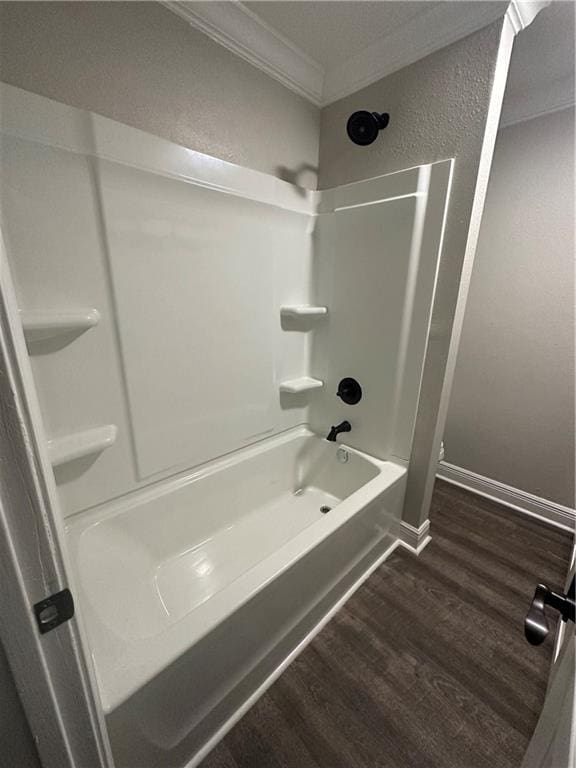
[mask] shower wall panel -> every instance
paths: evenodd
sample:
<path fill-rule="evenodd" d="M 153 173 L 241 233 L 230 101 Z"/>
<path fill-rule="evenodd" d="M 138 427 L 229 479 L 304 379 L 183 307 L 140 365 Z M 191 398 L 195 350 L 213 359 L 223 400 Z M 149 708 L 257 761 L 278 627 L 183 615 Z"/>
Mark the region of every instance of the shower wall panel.
<path fill-rule="evenodd" d="M 280 305 L 306 303 L 309 280 L 309 216 L 115 164 L 103 163 L 100 167 L 101 189 L 120 339 L 139 480 L 165 470 L 195 466 L 306 421 L 305 408 L 281 408 L 278 387 L 281 380 L 304 374 L 304 348 L 302 334 L 286 334 L 280 326 Z"/>
<path fill-rule="evenodd" d="M 45 433 L 65 516 L 77 513 L 174 476 L 186 477 L 201 465 L 304 423 L 321 435 L 345 418 L 353 424 L 345 442 L 380 459 L 409 458 L 452 166 L 450 159 L 313 194 L 270 176 L 226 163 L 104 118 L 2 84 L 0 126 L 2 224 L 25 328 L 32 312 L 62 320 L 62 312 L 75 315 L 81 325 L 27 337 Z M 346 406 L 336 396 L 338 381 L 347 375 L 359 379 L 365 395 L 357 406 Z M 312 316 L 300 307 L 313 304 Z"/>
<path fill-rule="evenodd" d="M 321 209 L 316 225 L 314 249 L 314 290 L 317 303 L 329 306 L 330 321 L 319 328 L 314 338 L 311 362 L 313 375 L 325 381 L 325 386 L 312 405 L 310 417 L 314 430 L 321 432 L 345 419 L 350 421 L 353 430 L 345 435 L 345 442 L 382 459 L 397 458 L 407 462 L 410 454 L 437 268 L 439 260 L 452 165 L 451 160 L 441 162 L 323 191 Z M 359 380 L 363 390 L 362 400 L 357 405 L 349 406 L 335 396 L 339 381 L 346 376 Z"/>
<path fill-rule="evenodd" d="M 94 308 L 100 316 L 95 327 L 27 339 L 47 440 L 57 442 L 110 424 L 116 427 L 116 441 L 106 449 L 60 464 L 54 471 L 65 516 L 121 496 L 143 485 L 181 473 L 251 443 L 307 422 L 309 396 L 280 398 L 279 382 L 307 374 L 309 333 L 282 330 L 280 306 L 306 303 L 309 299 L 311 236 L 315 196 L 278 179 L 211 158 L 114 122 L 2 84 L 0 204 L 2 223 L 21 312 L 55 313 Z"/>
<path fill-rule="evenodd" d="M 103 237 L 90 160 L 83 155 L 4 134 L 0 135 L 0 160 L 2 167 L 0 194 L 3 233 L 21 311 L 49 311 L 84 307 L 97 309 L 101 318 L 98 325 L 82 334 L 72 332 L 27 342 L 46 439 L 52 440 L 100 425 L 113 424 L 118 428 L 116 443 L 99 455 L 86 457 L 54 469 L 63 513 L 69 514 L 125 492 L 135 481 L 119 357 L 117 353 L 113 303 L 109 288 Z"/>

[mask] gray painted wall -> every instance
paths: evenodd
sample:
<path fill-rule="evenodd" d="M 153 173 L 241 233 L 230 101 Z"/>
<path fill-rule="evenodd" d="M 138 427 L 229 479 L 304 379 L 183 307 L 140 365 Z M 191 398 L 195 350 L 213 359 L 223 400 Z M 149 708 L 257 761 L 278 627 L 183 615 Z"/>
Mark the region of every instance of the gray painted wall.
<path fill-rule="evenodd" d="M 33 739 L 16 689 L 14 680 L 3 648 L 0 643 L 0 753 L 2 765 L 18 768 L 40 768 L 40 762 Z"/>
<path fill-rule="evenodd" d="M 432 329 L 426 357 L 410 467 L 404 520 L 418 527 L 427 515 L 431 485 L 429 469 L 431 456 L 437 452 L 438 432 L 436 428 L 452 328 L 485 135 L 485 129 L 501 36 L 502 20 L 491 25 L 323 109 L 321 123 L 320 164 L 320 187 L 325 188 L 391 172 L 419 164 L 454 157 L 455 165 L 449 212 L 432 321 Z M 391 116 L 389 126 L 374 144 L 368 147 L 357 147 L 348 141 L 345 131 L 346 118 L 357 109 L 389 111 Z"/>
<path fill-rule="evenodd" d="M 0 2 L 0 79 L 10 84 L 82 109 L 87 109 L 219 158 L 291 180 L 293 173 L 305 166 L 318 167 L 319 109 L 208 38 L 156 2 Z M 307 171 L 298 175 L 298 184 L 316 188 L 316 173 Z"/>
<path fill-rule="evenodd" d="M 560 504 L 574 507 L 574 186 L 574 113 L 569 109 L 500 130 L 472 277 L 445 434 L 446 461 Z"/>

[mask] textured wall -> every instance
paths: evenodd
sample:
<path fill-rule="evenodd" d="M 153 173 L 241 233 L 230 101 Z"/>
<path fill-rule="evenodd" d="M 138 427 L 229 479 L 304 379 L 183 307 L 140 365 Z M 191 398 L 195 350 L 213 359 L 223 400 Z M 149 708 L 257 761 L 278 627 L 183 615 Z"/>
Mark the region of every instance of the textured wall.
<path fill-rule="evenodd" d="M 426 359 L 410 469 L 404 519 L 414 525 L 419 525 L 427 511 L 426 497 L 430 490 L 429 468 L 431 455 L 436 452 L 438 411 L 448 356 L 450 338 L 479 170 L 487 116 L 501 38 L 502 20 L 431 55 L 322 110 L 320 156 L 320 187 L 326 188 L 450 157 L 455 157 L 454 175 L 430 337 Z M 389 111 L 391 116 L 389 126 L 371 147 L 357 147 L 346 138 L 345 127 L 348 115 L 358 109 Z"/>
<path fill-rule="evenodd" d="M 317 167 L 319 109 L 216 43 L 159 4 L 150 2 L 0 2 L 0 80 L 79 108 L 90 110 L 219 158 L 286 178 L 305 166 Z M 302 186 L 316 187 L 315 172 L 306 171 L 297 177 Z"/>
<path fill-rule="evenodd" d="M 419 61 L 402 69 L 322 110 L 320 157 L 320 188 L 327 188 L 420 164 L 457 156 L 457 169 L 469 155 L 477 153 L 482 138 L 499 37 L 500 21 Z M 345 131 L 347 117 L 357 109 L 388 111 L 391 117 L 389 125 L 374 144 L 360 148 L 349 140 Z M 466 178 L 468 185 L 474 185 L 475 178 Z"/>
<path fill-rule="evenodd" d="M 574 301 L 573 297 L 574 211 L 574 111 L 570 109 L 503 129 L 499 134 L 467 306 L 445 436 L 446 461 L 525 491 L 568 506 L 574 506 Z"/>

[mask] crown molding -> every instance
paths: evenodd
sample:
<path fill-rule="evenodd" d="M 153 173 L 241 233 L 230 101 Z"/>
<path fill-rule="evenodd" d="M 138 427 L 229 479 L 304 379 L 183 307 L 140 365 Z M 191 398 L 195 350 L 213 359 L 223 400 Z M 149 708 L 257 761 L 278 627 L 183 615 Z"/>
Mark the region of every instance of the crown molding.
<path fill-rule="evenodd" d="M 301 50 L 290 40 L 237 0 L 229 2 L 202 2 L 178 0 L 162 0 L 163 5 L 220 44 L 317 106 L 323 107 L 355 92 L 404 67 L 488 25 L 504 16 L 515 34 L 530 24 L 540 10 L 551 3 L 547 0 L 514 0 L 510 2 L 446 3 L 436 4 L 392 33 L 345 60 L 325 70 L 320 64 Z"/>
<path fill-rule="evenodd" d="M 290 89 L 321 107 L 324 76 L 324 68 L 298 48 L 289 40 L 257 16 L 240 2 L 184 2 L 180 0 L 166 0 L 162 4 L 215 41 L 258 68 Z"/>
<path fill-rule="evenodd" d="M 573 77 L 567 76 L 548 83 L 546 89 L 542 87 L 527 89 L 521 91 L 511 90 L 506 93 L 502 109 L 499 129 L 524 122 L 569 108 L 573 108 L 576 102 Z M 511 0 L 505 18 L 510 25 L 512 32 L 516 35 L 532 23 L 540 11 L 551 4 L 550 0 Z"/>
<path fill-rule="evenodd" d="M 574 107 L 576 103 L 573 78 L 568 77 L 550 84 L 548 88 L 535 90 L 516 96 L 511 95 L 505 98 L 500 125 L 500 129 L 563 110 Z"/>
<path fill-rule="evenodd" d="M 515 34 L 517 34 L 530 25 L 539 12 L 544 8 L 551 4 L 551 0 L 511 0 L 511 1 L 506 13 L 506 20 L 510 23 Z"/>
<path fill-rule="evenodd" d="M 332 68 L 326 74 L 323 95 L 323 106 L 332 103 L 373 83 L 488 25 L 504 15 L 506 11 L 506 3 L 486 2 L 487 3 L 463 4 L 458 9 L 458 3 L 445 3 L 433 6 L 430 10 L 414 18 L 397 30 Z"/>

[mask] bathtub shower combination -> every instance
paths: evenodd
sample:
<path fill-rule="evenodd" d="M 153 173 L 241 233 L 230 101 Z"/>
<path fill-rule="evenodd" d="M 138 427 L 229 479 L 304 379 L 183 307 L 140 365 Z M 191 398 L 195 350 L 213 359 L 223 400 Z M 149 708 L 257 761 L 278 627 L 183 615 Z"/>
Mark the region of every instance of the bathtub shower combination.
<path fill-rule="evenodd" d="M 1 89 L 2 229 L 33 383 L 27 394 L 42 415 L 34 426 L 53 470 L 69 576 L 117 763 L 141 767 L 195 765 L 361 582 L 397 545 L 452 168 L 451 159 L 320 192 L 307 192 L 278 179 L 206 156 L 118 123 L 3 85 Z"/>

